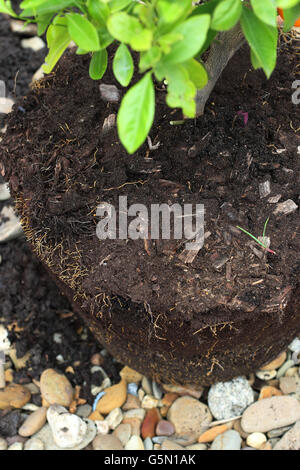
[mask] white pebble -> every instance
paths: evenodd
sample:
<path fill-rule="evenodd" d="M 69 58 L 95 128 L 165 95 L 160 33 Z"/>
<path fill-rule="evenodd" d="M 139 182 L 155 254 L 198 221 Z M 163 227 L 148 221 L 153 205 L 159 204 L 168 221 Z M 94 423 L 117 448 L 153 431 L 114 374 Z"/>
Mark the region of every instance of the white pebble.
<path fill-rule="evenodd" d="M 46 47 L 46 46 L 44 42 L 40 37 L 36 36 L 31 38 L 21 40 L 21 45 L 23 49 L 29 48 L 36 52 Z"/>
<path fill-rule="evenodd" d="M 19 451 L 23 450 L 23 443 L 19 442 L 17 442 L 13 443 L 13 444 L 9 446 L 7 450 L 15 451 Z"/>
<path fill-rule="evenodd" d="M 267 441 L 265 434 L 258 432 L 254 432 L 248 436 L 246 441 L 247 445 L 256 449 L 259 449 L 262 445 L 264 443 Z"/>
<path fill-rule="evenodd" d="M 142 440 L 139 436 L 133 435 L 129 440 L 127 444 L 125 445 L 124 449 L 127 450 L 145 450 L 144 444 Z"/>
<path fill-rule="evenodd" d="M 121 423 L 123 418 L 123 414 L 120 408 L 116 408 L 112 410 L 105 419 L 109 426 L 109 428 L 113 430 L 117 428 L 117 426 Z"/>
<path fill-rule="evenodd" d="M 28 450 L 33 451 L 33 450 L 37 451 L 41 451 L 44 450 L 44 444 L 40 439 L 36 438 L 31 438 L 25 443 L 24 450 Z"/>
<path fill-rule="evenodd" d="M 296 337 L 290 344 L 288 347 L 292 352 L 300 351 L 300 339 Z"/>

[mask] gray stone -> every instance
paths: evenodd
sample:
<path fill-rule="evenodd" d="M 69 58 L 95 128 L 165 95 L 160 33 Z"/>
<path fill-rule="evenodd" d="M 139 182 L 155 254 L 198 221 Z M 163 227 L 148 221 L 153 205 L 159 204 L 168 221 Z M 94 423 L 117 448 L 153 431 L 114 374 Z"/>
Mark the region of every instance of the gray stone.
<path fill-rule="evenodd" d="M 10 192 L 7 184 L 0 184 L 0 201 L 4 201 L 10 199 Z"/>
<path fill-rule="evenodd" d="M 104 101 L 111 102 L 119 102 L 121 97 L 121 95 L 119 89 L 114 85 L 101 84 L 99 87 L 100 91 L 101 97 Z"/>
<path fill-rule="evenodd" d="M 97 435 L 93 441 L 93 449 L 96 450 L 123 450 L 123 447 L 119 439 L 115 436 L 111 434 L 109 435 L 99 435 L 101 434 Z"/>
<path fill-rule="evenodd" d="M 281 203 L 278 203 L 274 211 L 273 212 L 274 215 L 288 215 L 294 212 L 298 209 L 298 207 L 293 200 L 290 199 Z"/>
<path fill-rule="evenodd" d="M 2 210 L 0 216 L 0 221 L 2 217 L 8 221 L 0 223 L 0 243 L 8 241 L 17 238 L 22 235 L 22 228 L 20 222 L 18 218 L 14 212 L 13 207 L 9 206 L 9 207 L 5 206 Z"/>
<path fill-rule="evenodd" d="M 221 420 L 233 418 L 241 415 L 248 406 L 253 403 L 254 399 L 253 391 L 245 377 L 239 377 L 228 382 L 221 382 L 214 385 L 210 388 L 208 396 L 208 402 L 209 408 L 213 415 L 217 420 Z"/>
<path fill-rule="evenodd" d="M 256 432 L 268 432 L 275 429 L 293 424 L 300 419 L 300 403 L 295 398 L 288 396 L 276 396 L 264 399 L 256 402 L 246 409 L 242 416 L 241 425 L 244 431 L 249 433 Z"/>
<path fill-rule="evenodd" d="M 176 433 L 179 437 L 181 436 L 195 434 L 200 435 L 205 427 L 212 421 L 212 416 L 207 406 L 191 396 L 184 396 L 175 400 L 169 409 L 167 416 L 167 419 L 174 425 Z"/>
<path fill-rule="evenodd" d="M 268 438 L 271 438 L 269 439 L 280 437 L 284 434 L 291 429 L 291 426 L 287 426 L 285 427 L 274 429 L 272 430 L 267 433 Z"/>
<path fill-rule="evenodd" d="M 230 450 L 240 450 L 242 441 L 240 434 L 237 431 L 233 430 L 228 430 L 222 434 L 218 435 L 214 440 L 211 446 L 211 450 L 223 450 L 221 451 Z"/>
<path fill-rule="evenodd" d="M 287 432 L 286 432 L 279 442 L 274 446 L 274 450 L 300 450 L 300 421 L 299 421 Z"/>
<path fill-rule="evenodd" d="M 300 351 L 300 340 L 297 336 L 290 344 L 288 347 L 292 352 L 295 352 Z"/>
<path fill-rule="evenodd" d="M 58 451 L 71 450 L 79 450 L 83 449 L 89 445 L 91 441 L 95 438 L 96 434 L 96 426 L 94 422 L 90 420 L 85 420 L 87 424 L 87 431 L 83 439 L 80 444 L 72 448 L 61 448 L 55 443 L 51 429 L 48 423 L 36 434 L 33 437 L 41 440 L 44 444 L 45 450 L 54 450 Z"/>
<path fill-rule="evenodd" d="M 31 438 L 26 442 L 24 446 L 24 450 L 28 450 L 33 451 L 33 450 L 38 451 L 44 450 L 45 447 L 43 441 L 42 441 L 39 439 L 35 438 Z"/>
<path fill-rule="evenodd" d="M 268 196 L 271 192 L 271 185 L 269 180 L 268 180 L 264 182 L 259 184 L 259 190 L 260 198 L 264 198 Z"/>
<path fill-rule="evenodd" d="M 77 408 L 76 413 L 79 417 L 84 418 L 88 418 L 92 412 L 92 406 L 88 404 L 84 404 L 86 405 L 81 405 Z"/>
<path fill-rule="evenodd" d="M 144 446 L 145 450 L 151 451 L 152 449 L 153 451 L 153 443 L 150 437 L 147 437 L 144 441 Z"/>

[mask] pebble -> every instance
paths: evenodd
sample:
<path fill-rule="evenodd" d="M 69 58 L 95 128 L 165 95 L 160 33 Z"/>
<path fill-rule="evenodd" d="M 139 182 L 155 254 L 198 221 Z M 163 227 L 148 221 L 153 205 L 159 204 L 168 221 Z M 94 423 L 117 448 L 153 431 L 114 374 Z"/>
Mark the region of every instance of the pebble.
<path fill-rule="evenodd" d="M 161 450 L 184 450 L 184 447 L 183 447 L 176 443 L 170 440 L 166 440 L 168 439 L 164 440 L 161 446 Z"/>
<path fill-rule="evenodd" d="M 297 336 L 289 345 L 288 347 L 290 351 L 295 352 L 300 351 L 300 340 Z"/>
<path fill-rule="evenodd" d="M 0 184 L 0 201 L 5 201 L 9 199 L 10 199 L 10 193 L 9 188 L 7 184 Z"/>
<path fill-rule="evenodd" d="M 20 411 L 16 410 L 1 416 L 0 423 L 0 436 L 5 437 L 11 437 L 16 435 L 21 424 L 21 415 Z"/>
<path fill-rule="evenodd" d="M 201 435 L 203 427 L 208 425 L 212 420 L 212 416 L 207 406 L 194 398 L 189 396 L 185 396 L 177 399 L 170 407 L 167 416 L 169 421 L 173 423 L 176 432 L 179 436 L 194 433 Z"/>
<path fill-rule="evenodd" d="M 133 435 L 129 440 L 125 446 L 124 449 L 127 450 L 145 450 L 143 441 L 142 440 L 139 436 Z"/>
<path fill-rule="evenodd" d="M 122 423 L 114 430 L 113 435 L 119 439 L 123 446 L 125 446 L 129 440 L 131 436 L 131 426 L 128 424 L 124 424 Z"/>
<path fill-rule="evenodd" d="M 186 395 L 191 396 L 197 399 L 201 398 L 203 392 L 203 388 L 199 387 L 195 388 L 191 386 L 186 386 L 186 387 L 178 385 L 169 384 L 165 385 L 164 383 L 163 388 L 163 389 L 171 394 L 174 394 L 186 396 Z"/>
<path fill-rule="evenodd" d="M 110 387 L 105 389 L 105 394 L 99 401 L 96 409 L 102 414 L 108 414 L 115 408 L 121 408 L 125 402 L 127 397 L 127 386 L 126 381 L 122 379 L 119 383 Z"/>
<path fill-rule="evenodd" d="M 13 33 L 23 35 L 28 35 L 32 36 L 37 34 L 37 26 L 34 24 L 27 24 L 22 21 L 16 20 L 11 20 L 10 23 L 10 28 Z"/>
<path fill-rule="evenodd" d="M 104 435 L 108 434 L 110 429 L 107 421 L 103 420 L 104 421 L 95 421 L 95 422 L 97 429 L 97 433 L 103 435 Z"/>
<path fill-rule="evenodd" d="M 29 390 L 21 385 L 12 383 L 7 386 L 3 391 L 0 391 L 0 409 L 6 409 L 11 407 L 16 408 L 21 408 L 27 403 L 28 403 L 31 397 L 31 394 Z"/>
<path fill-rule="evenodd" d="M 30 415 L 27 418 L 19 430 L 19 435 L 23 437 L 27 437 L 31 436 L 37 432 L 45 425 L 46 421 L 47 408 L 43 407 L 41 407 L 35 411 Z"/>
<path fill-rule="evenodd" d="M 154 397 L 159 400 L 162 398 L 163 394 L 163 390 L 161 386 L 154 381 L 152 381 L 152 385 L 153 393 Z"/>
<path fill-rule="evenodd" d="M 265 434 L 258 432 L 254 432 L 256 433 L 252 433 L 248 436 L 246 441 L 247 445 L 256 449 L 260 449 L 263 444 L 267 441 Z"/>
<path fill-rule="evenodd" d="M 281 203 L 278 203 L 274 211 L 273 212 L 274 215 L 288 215 L 294 212 L 298 209 L 298 207 L 293 200 L 290 199 Z"/>
<path fill-rule="evenodd" d="M 122 444 L 120 440 L 115 436 L 112 434 L 108 435 L 97 435 L 93 441 L 92 445 L 94 450 L 113 450 L 115 451 L 124 449 Z"/>
<path fill-rule="evenodd" d="M 137 418 L 124 418 L 122 422 L 122 424 L 129 424 L 131 428 L 131 434 L 140 436 L 140 435 L 142 420 L 141 420 Z"/>
<path fill-rule="evenodd" d="M 126 380 L 127 383 L 135 383 L 137 384 L 142 381 L 143 376 L 139 373 L 127 366 L 126 366 L 120 371 L 120 375 L 122 379 Z"/>
<path fill-rule="evenodd" d="M 147 437 L 144 441 L 144 446 L 145 450 L 151 451 L 152 449 L 153 451 L 153 443 L 150 437 Z"/>
<path fill-rule="evenodd" d="M 141 407 L 141 403 L 138 397 L 134 395 L 130 394 L 128 394 L 127 399 L 123 406 L 122 407 L 123 410 L 126 411 L 133 409 L 136 409 Z"/>
<path fill-rule="evenodd" d="M 119 102 L 121 97 L 120 91 L 118 89 L 115 85 L 112 85 L 102 84 L 99 86 L 101 97 L 104 101 L 111 102 Z"/>
<path fill-rule="evenodd" d="M 83 404 L 85 405 L 80 405 L 77 409 L 76 413 L 79 417 L 84 418 L 88 418 L 92 412 L 92 406 L 88 404 Z"/>
<path fill-rule="evenodd" d="M 65 450 L 70 451 L 80 450 L 86 448 L 95 437 L 96 435 L 96 428 L 95 423 L 89 420 L 86 420 L 87 427 L 87 431 L 84 437 L 80 444 L 72 448 L 65 449 L 58 446 L 57 445 L 54 440 L 52 431 L 48 423 L 36 434 L 33 437 L 41 440 L 44 444 L 45 450 L 49 450 L 61 451 Z"/>
<path fill-rule="evenodd" d="M 120 408 L 115 408 L 109 413 L 105 419 L 109 426 L 109 428 L 113 430 L 117 428 L 122 421 L 123 417 L 123 414 Z"/>
<path fill-rule="evenodd" d="M 12 451 L 22 451 L 23 449 L 23 443 L 19 442 L 17 442 L 13 443 L 13 444 L 9 446 L 7 450 Z"/>
<path fill-rule="evenodd" d="M 229 430 L 229 425 L 227 424 L 222 424 L 224 425 L 220 425 L 213 427 L 202 434 L 200 436 L 198 439 L 198 442 L 201 443 L 208 443 L 214 441 L 215 438 L 219 435 Z"/>
<path fill-rule="evenodd" d="M 294 376 L 290 376 L 292 377 L 281 377 L 280 380 L 280 388 L 285 395 L 287 395 L 293 393 L 300 392 L 300 377 Z"/>
<path fill-rule="evenodd" d="M 46 369 L 42 374 L 40 380 L 40 388 L 42 397 L 51 405 L 57 404 L 62 406 L 69 407 L 73 399 L 74 392 L 72 386 L 66 376 L 58 372 L 53 369 Z"/>
<path fill-rule="evenodd" d="M 47 419 L 53 434 L 54 441 L 58 447 L 68 449 L 73 448 L 79 445 L 82 441 L 87 432 L 87 426 L 86 422 L 79 417 L 75 415 L 68 413 L 67 410 L 60 406 L 56 405 L 51 405 L 47 412 Z"/>
<path fill-rule="evenodd" d="M 6 242 L 14 239 L 20 237 L 23 233 L 21 225 L 19 218 L 15 215 L 14 210 L 12 206 L 4 206 L 0 214 L 0 220 L 3 219 L 8 220 L 5 222 L 0 222 L 0 242 Z"/>
<path fill-rule="evenodd" d="M 218 420 L 233 418 L 239 416 L 254 400 L 254 393 L 245 377 L 239 377 L 227 382 L 221 382 L 214 385 L 210 388 L 208 396 L 208 402 L 209 408 L 214 417 Z"/>
<path fill-rule="evenodd" d="M 261 370 L 257 372 L 256 373 L 256 377 L 263 381 L 267 381 L 271 380 L 275 378 L 277 374 L 277 371 L 275 370 L 268 371 L 266 370 Z"/>
<path fill-rule="evenodd" d="M 0 437 L 0 451 L 3 450 L 7 450 L 8 445 L 7 444 L 6 440 L 5 439 Z"/>
<path fill-rule="evenodd" d="M 95 421 L 103 421 L 104 419 L 104 417 L 96 410 L 92 412 L 88 417 L 90 420 Z"/>
<path fill-rule="evenodd" d="M 283 352 L 274 360 L 263 367 L 260 369 L 263 371 L 271 371 L 275 369 L 277 369 L 282 366 L 282 365 L 286 360 L 287 356 L 286 352 Z"/>
<path fill-rule="evenodd" d="M 159 436 L 163 435 L 166 436 L 171 436 L 175 433 L 175 429 L 173 424 L 169 421 L 165 420 L 160 420 L 157 425 L 156 428 L 156 435 Z"/>
<path fill-rule="evenodd" d="M 152 387 L 150 382 L 148 378 L 144 376 L 142 380 L 142 384 L 141 382 L 142 387 L 146 394 L 151 395 L 152 395 Z"/>
<path fill-rule="evenodd" d="M 270 439 L 273 438 L 281 437 L 284 434 L 291 429 L 291 426 L 286 426 L 281 428 L 275 429 L 274 429 L 268 432 L 267 435 Z"/>
<path fill-rule="evenodd" d="M 160 419 L 160 415 L 157 409 L 155 408 L 151 408 L 153 409 L 148 410 L 146 414 L 145 418 L 142 424 L 141 431 L 141 435 L 143 439 L 146 439 L 147 437 L 151 438 L 155 436 L 155 431 L 157 424 L 158 423 Z"/>
<path fill-rule="evenodd" d="M 274 450 L 300 450 L 300 421 L 298 421 L 289 431 L 285 433 L 278 443 L 274 446 Z"/>
<path fill-rule="evenodd" d="M 282 392 L 276 388 L 271 386 L 265 386 L 261 388 L 260 394 L 258 400 L 267 399 L 265 398 L 270 398 L 273 396 L 282 396 Z"/>
<path fill-rule="evenodd" d="M 289 425 L 294 423 L 300 419 L 300 403 L 295 398 L 288 396 L 277 396 L 256 402 L 246 409 L 242 417 L 241 425 L 244 431 L 251 433 L 256 432 L 267 432 L 273 429 Z"/>
<path fill-rule="evenodd" d="M 142 408 L 146 409 L 150 409 L 155 408 L 158 406 L 158 399 L 150 395 L 145 395 L 142 401 L 142 405 L 141 403 Z"/>
<path fill-rule="evenodd" d="M 240 450 L 241 446 L 242 440 L 238 432 L 234 430 L 229 430 L 224 433 L 217 436 L 214 440 L 211 446 L 211 450 L 217 451 L 216 450 L 222 451 L 229 450 Z"/>
<path fill-rule="evenodd" d="M 188 450 L 192 451 L 197 450 L 207 450 L 207 446 L 205 444 L 199 443 L 198 444 L 194 444 L 186 447 L 185 449 Z"/>
<path fill-rule="evenodd" d="M 35 52 L 37 52 L 45 48 L 46 46 L 44 42 L 40 37 L 36 36 L 33 37 L 28 39 L 22 39 L 21 42 L 21 47 L 25 49 L 28 48 L 32 49 Z"/>
<path fill-rule="evenodd" d="M 39 439 L 35 438 L 31 438 L 26 442 L 24 446 L 24 450 L 33 450 L 40 451 L 44 450 L 45 447 L 43 442 Z"/>
<path fill-rule="evenodd" d="M 3 97 L 5 98 L 3 98 L 0 99 L 0 113 L 7 114 L 9 114 L 12 110 L 14 103 L 14 102 L 12 99 Z"/>
<path fill-rule="evenodd" d="M 140 409 L 135 409 L 129 410 L 124 413 L 124 418 L 135 418 L 140 420 L 143 421 L 145 417 L 146 412 L 145 409 L 139 408 Z"/>
<path fill-rule="evenodd" d="M 277 379 L 278 379 L 285 375 L 285 374 L 288 370 L 290 368 L 294 366 L 294 361 L 292 360 L 290 360 L 286 362 L 280 368 L 277 373 Z"/>
<path fill-rule="evenodd" d="M 135 383 L 129 383 L 127 386 L 127 390 L 129 395 L 130 394 L 136 397 L 138 397 L 138 385 Z"/>

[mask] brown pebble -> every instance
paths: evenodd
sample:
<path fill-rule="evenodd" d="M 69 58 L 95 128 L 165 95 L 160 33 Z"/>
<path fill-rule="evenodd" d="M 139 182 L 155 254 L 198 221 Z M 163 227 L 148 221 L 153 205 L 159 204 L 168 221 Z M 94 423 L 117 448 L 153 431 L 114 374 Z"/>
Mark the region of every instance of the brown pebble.
<path fill-rule="evenodd" d="M 134 435 L 140 436 L 140 431 L 142 422 L 143 421 L 137 418 L 130 418 L 132 417 L 127 418 L 125 417 L 122 422 L 124 424 L 130 424 L 131 428 L 131 434 Z"/>
<path fill-rule="evenodd" d="M 111 434 L 109 435 L 104 435 L 98 434 L 94 439 L 92 444 L 94 450 L 123 450 L 123 447 L 121 441 L 115 436 Z"/>
<path fill-rule="evenodd" d="M 265 386 L 261 388 L 260 394 L 258 400 L 267 399 L 265 398 L 270 398 L 273 396 L 281 396 L 283 395 L 282 391 L 281 391 L 274 387 L 270 386 Z"/>
<path fill-rule="evenodd" d="M 96 410 L 91 413 L 91 415 L 87 418 L 93 421 L 103 421 L 104 419 L 104 417 L 99 413 L 100 412 Z"/>
<path fill-rule="evenodd" d="M 22 408 L 25 404 L 29 402 L 31 395 L 30 391 L 25 387 L 21 385 L 12 383 L 7 386 L 3 391 L 0 391 L 0 409 L 6 409 L 11 407 L 16 408 Z"/>
<path fill-rule="evenodd" d="M 96 409 L 102 414 L 109 414 L 113 409 L 117 408 L 121 408 L 125 402 L 127 397 L 127 385 L 126 381 L 122 379 L 119 383 L 110 387 L 105 390 L 105 395 L 98 401 Z"/>
<path fill-rule="evenodd" d="M 275 359 L 271 362 L 266 365 L 259 370 L 267 371 L 271 371 L 275 369 L 277 369 L 281 367 L 285 361 L 287 356 L 286 352 L 283 352 Z"/>
<path fill-rule="evenodd" d="M 94 354 L 91 358 L 91 360 L 90 360 L 92 365 L 99 366 L 103 365 L 104 361 L 104 359 L 102 355 L 98 353 Z"/>
<path fill-rule="evenodd" d="M 73 400 L 74 391 L 69 381 L 65 375 L 60 373 L 53 369 L 47 369 L 42 373 L 40 381 L 40 387 L 42 396 L 50 405 L 57 404 L 68 408 Z"/>
<path fill-rule="evenodd" d="M 28 417 L 20 428 L 19 431 L 19 435 L 23 437 L 27 437 L 31 436 L 37 432 L 43 427 L 46 422 L 46 418 L 47 408 L 43 407 L 41 407 L 28 416 Z"/>
<path fill-rule="evenodd" d="M 148 437 L 152 438 L 153 437 L 155 436 L 155 429 L 157 424 L 160 419 L 160 415 L 157 409 L 156 408 L 152 408 L 147 411 L 146 415 L 142 424 L 141 430 L 141 434 L 144 440 Z"/>
<path fill-rule="evenodd" d="M 126 411 L 133 409 L 137 409 L 141 407 L 141 403 L 139 399 L 139 398 L 134 395 L 130 394 L 128 394 L 127 399 L 123 406 L 122 407 L 123 410 Z"/>
<path fill-rule="evenodd" d="M 230 427 L 228 424 L 222 424 L 224 425 L 219 425 L 215 426 L 201 434 L 197 441 L 200 443 L 208 443 L 213 441 L 218 435 L 222 434 L 227 431 Z"/>

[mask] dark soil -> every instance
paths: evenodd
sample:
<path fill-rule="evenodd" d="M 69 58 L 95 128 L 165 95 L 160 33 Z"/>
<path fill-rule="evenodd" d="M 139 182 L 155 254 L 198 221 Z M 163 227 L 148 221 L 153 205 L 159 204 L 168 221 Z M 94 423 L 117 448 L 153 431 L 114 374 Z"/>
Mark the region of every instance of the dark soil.
<path fill-rule="evenodd" d="M 171 127 L 169 121 L 181 118 L 180 114 L 165 108 L 165 91 L 157 84 L 157 106 L 155 124 L 151 132 L 152 143 L 160 142 L 160 148 L 150 152 L 146 144 L 133 156 L 128 156 L 118 140 L 116 130 L 102 138 L 101 131 L 104 120 L 109 114 L 117 112 L 117 105 L 103 103 L 98 89 L 99 83 L 88 79 L 88 57 L 76 57 L 70 52 L 61 61 L 55 72 L 39 83 L 21 103 L 26 112 L 15 111 L 8 120 L 9 127 L 0 154 L 21 214 L 27 235 L 38 255 L 69 291 L 87 315 L 93 314 L 92 330 L 123 360 L 131 354 L 130 350 L 147 342 L 157 350 L 146 360 L 144 355 L 136 366 L 157 376 L 157 361 L 163 358 L 167 366 L 171 353 L 201 370 L 205 354 L 193 353 L 206 340 L 210 346 L 205 359 L 213 365 L 207 379 L 226 378 L 235 371 L 248 370 L 252 359 L 261 364 L 277 353 L 300 329 L 292 303 L 299 279 L 299 212 L 284 216 L 273 215 L 275 205 L 259 197 L 258 184 L 269 179 L 272 191 L 269 197 L 281 194 L 280 202 L 290 199 L 299 204 L 299 109 L 291 102 L 292 84 L 297 77 L 298 61 L 294 44 L 282 39 L 277 69 L 268 82 L 261 71 L 252 71 L 249 60 L 249 52 L 246 47 L 236 55 L 222 76 L 202 118 Z M 99 241 L 96 237 L 96 206 L 103 201 L 117 205 L 120 194 L 128 196 L 128 204 L 177 203 L 202 203 L 205 207 L 205 232 L 211 233 L 191 265 L 182 262 L 183 240 Z M 255 252 L 251 239 L 236 229 L 237 224 L 257 236 L 261 235 L 267 217 L 271 217 L 266 231 L 276 255 Z M 227 349 L 242 341 L 239 334 L 248 335 L 242 365 Z M 199 381 L 188 372 L 170 367 L 168 379 Z M 214 353 L 219 348 L 228 358 L 215 376 Z M 287 314 L 291 319 L 292 325 L 285 325 L 280 336 L 279 326 Z M 102 83 L 115 84 L 110 67 Z M 248 112 L 249 120 L 246 127 L 238 111 Z M 211 358 L 214 336 L 218 336 L 219 344 Z M 264 328 L 268 330 L 268 354 L 264 345 Z M 256 324 L 251 343 L 249 326 Z"/>

